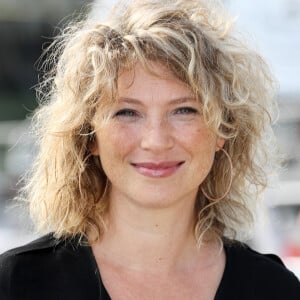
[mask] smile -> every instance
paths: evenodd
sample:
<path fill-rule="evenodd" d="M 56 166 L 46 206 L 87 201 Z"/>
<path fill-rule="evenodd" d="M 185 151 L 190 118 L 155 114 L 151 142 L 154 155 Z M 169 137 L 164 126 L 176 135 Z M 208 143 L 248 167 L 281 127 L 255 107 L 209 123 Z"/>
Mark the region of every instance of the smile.
<path fill-rule="evenodd" d="M 174 174 L 181 166 L 184 162 L 185 161 L 171 161 L 169 162 L 154 163 L 150 162 L 134 163 L 131 164 L 135 169 L 137 172 L 145 176 L 150 177 L 159 178 L 168 177 Z"/>

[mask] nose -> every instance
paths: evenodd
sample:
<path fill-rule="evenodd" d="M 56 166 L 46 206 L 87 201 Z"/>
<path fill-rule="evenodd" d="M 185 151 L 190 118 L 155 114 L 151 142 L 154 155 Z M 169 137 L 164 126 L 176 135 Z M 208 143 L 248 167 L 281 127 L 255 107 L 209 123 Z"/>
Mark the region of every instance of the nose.
<path fill-rule="evenodd" d="M 150 151 L 157 153 L 165 151 L 171 149 L 174 145 L 174 140 L 172 127 L 168 123 L 166 120 L 156 120 L 145 124 L 145 128 L 142 135 L 141 142 L 141 148 L 145 150 Z"/>

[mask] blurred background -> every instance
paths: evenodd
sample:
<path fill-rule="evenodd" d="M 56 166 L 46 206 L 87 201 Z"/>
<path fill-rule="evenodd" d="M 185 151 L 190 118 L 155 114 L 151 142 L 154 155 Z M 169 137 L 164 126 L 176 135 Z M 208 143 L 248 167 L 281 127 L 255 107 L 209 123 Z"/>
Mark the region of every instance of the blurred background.
<path fill-rule="evenodd" d="M 29 219 L 24 211 L 14 206 L 13 198 L 18 188 L 17 184 L 20 177 L 28 168 L 35 154 L 33 142 L 28 131 L 29 125 L 28 117 L 37 105 L 34 87 L 38 83 L 37 61 L 42 51 L 65 23 L 82 13 L 91 10 L 92 1 L 76 0 L 0 0 L 0 169 L 0 253 L 8 249 L 25 243 L 36 237 Z M 300 278 L 300 111 L 300 0 L 242 0 L 222 0 L 231 13 L 237 17 L 237 25 L 241 32 L 246 32 L 253 45 L 267 60 L 280 83 L 280 90 L 277 96 L 280 109 L 280 117 L 274 129 L 278 138 L 281 149 L 285 154 L 285 167 L 273 185 L 265 194 L 265 207 L 261 209 L 254 238 L 250 242 L 253 247 L 260 251 L 277 253 Z M 93 15 L 101 17 L 115 1 L 97 1 L 97 11 Z"/>

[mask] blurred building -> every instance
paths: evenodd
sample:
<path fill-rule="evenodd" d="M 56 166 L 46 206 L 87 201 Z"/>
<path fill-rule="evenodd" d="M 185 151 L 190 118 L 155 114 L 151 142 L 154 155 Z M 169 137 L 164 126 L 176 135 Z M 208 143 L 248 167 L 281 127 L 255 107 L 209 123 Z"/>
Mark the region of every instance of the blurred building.
<path fill-rule="evenodd" d="M 288 172 L 284 172 L 281 176 L 282 180 L 299 180 L 299 189 L 300 187 L 300 154 L 298 149 L 300 148 L 300 78 L 299 74 L 300 66 L 300 58 L 299 54 L 300 44 L 300 0 L 275 0 L 257 1 L 245 0 L 241 1 L 235 0 L 227 0 L 226 3 L 232 13 L 237 16 L 237 22 L 242 31 L 248 32 L 249 38 L 253 40 L 253 43 L 269 63 L 280 85 L 278 97 L 280 111 L 279 124 L 275 127 L 283 152 L 287 154 L 287 164 Z"/>

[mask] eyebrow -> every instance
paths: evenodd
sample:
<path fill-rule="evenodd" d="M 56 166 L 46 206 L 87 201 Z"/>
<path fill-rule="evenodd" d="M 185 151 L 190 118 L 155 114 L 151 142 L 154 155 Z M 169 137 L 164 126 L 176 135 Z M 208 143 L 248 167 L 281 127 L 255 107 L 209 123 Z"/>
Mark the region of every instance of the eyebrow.
<path fill-rule="evenodd" d="M 180 97 L 176 98 L 170 100 L 168 104 L 182 104 L 188 102 L 196 102 L 196 98 L 192 96 L 188 96 L 184 97 Z M 138 99 L 134 98 L 123 97 L 119 97 L 118 100 L 118 102 L 124 102 L 130 104 L 143 105 L 142 101 Z"/>

